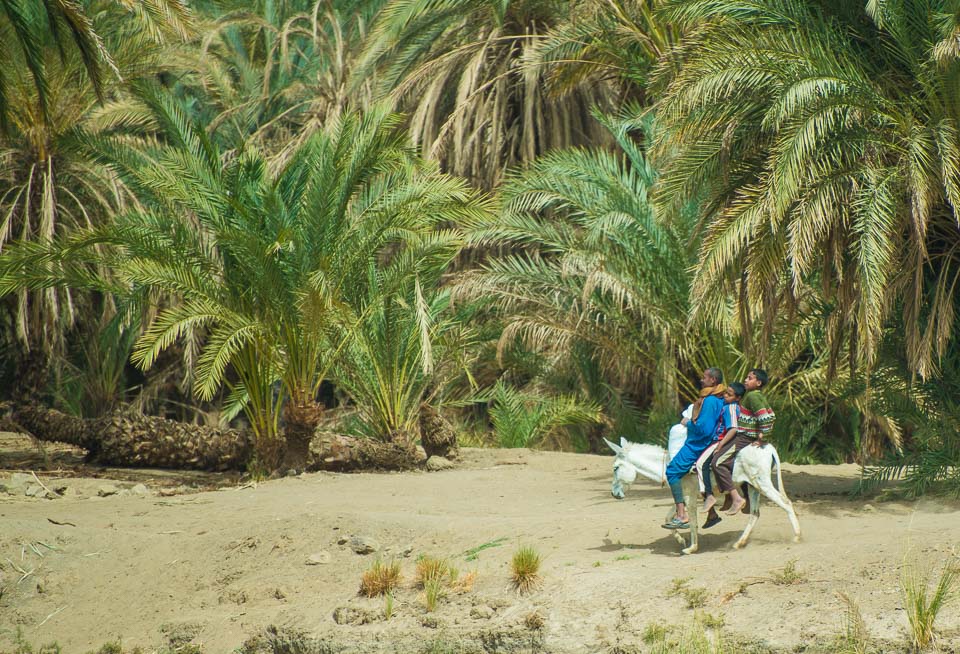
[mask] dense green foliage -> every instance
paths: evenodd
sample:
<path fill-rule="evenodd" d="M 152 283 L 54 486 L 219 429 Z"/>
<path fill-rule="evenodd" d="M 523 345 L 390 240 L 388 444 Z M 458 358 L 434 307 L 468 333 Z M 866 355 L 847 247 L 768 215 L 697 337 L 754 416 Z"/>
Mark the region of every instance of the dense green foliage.
<path fill-rule="evenodd" d="M 446 406 L 447 418 L 502 445 L 596 448 L 604 434 L 657 441 L 695 391 L 700 369 L 717 364 L 733 381 L 757 365 L 769 369 L 779 421 L 774 436 L 786 460 L 871 463 L 864 486 L 902 475 L 911 494 L 945 486 L 956 492 L 960 445 L 953 396 L 960 370 L 956 321 L 960 186 L 960 5 L 950 0 L 621 0 L 603 1 L 358 0 L 209 3 L 31 0 L 0 5 L 0 32 L 13 46 L 0 55 L 0 286 L 1 372 L 10 395 L 37 396 L 80 415 L 96 415 L 124 402 L 170 415 L 232 419 L 242 410 L 260 442 L 275 442 L 296 425 L 313 430 L 321 404 L 335 429 L 382 440 L 413 439 L 422 402 Z"/>

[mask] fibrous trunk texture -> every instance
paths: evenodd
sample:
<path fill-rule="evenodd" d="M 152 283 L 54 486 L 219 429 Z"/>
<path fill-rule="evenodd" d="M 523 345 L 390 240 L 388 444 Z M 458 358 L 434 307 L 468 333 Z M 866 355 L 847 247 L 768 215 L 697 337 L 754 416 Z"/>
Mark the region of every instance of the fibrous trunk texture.
<path fill-rule="evenodd" d="M 423 402 L 420 407 L 419 424 L 422 445 L 427 456 L 439 456 L 447 458 L 456 458 L 459 454 L 456 435 L 448 421 L 440 415 L 435 408 Z"/>
<path fill-rule="evenodd" d="M 300 402 L 291 400 L 284 405 L 284 433 L 286 445 L 282 467 L 284 471 L 288 470 L 303 471 L 308 465 L 310 453 L 310 446 L 323 413 L 323 407 L 317 402 L 310 400 Z"/>
<path fill-rule="evenodd" d="M 127 411 L 119 411 L 92 419 L 82 419 L 34 403 L 15 406 L 11 416 L 13 423 L 41 440 L 67 443 L 88 449 L 88 459 L 102 464 L 137 467 L 153 467 L 217 471 L 242 468 L 252 453 L 252 442 L 248 432 L 231 429 L 221 429 L 184 423 Z"/>
<path fill-rule="evenodd" d="M 205 470 L 210 471 L 243 470 L 255 451 L 251 432 L 232 429 L 219 429 L 168 420 L 126 411 L 118 411 L 95 419 L 82 419 L 33 403 L 12 406 L 3 428 L 28 433 L 43 441 L 61 442 L 85 448 L 91 461 L 107 465 Z M 310 442 L 306 462 L 300 469 L 314 470 L 409 469 L 420 463 L 416 448 L 408 441 L 384 442 L 337 435 L 317 436 Z"/>

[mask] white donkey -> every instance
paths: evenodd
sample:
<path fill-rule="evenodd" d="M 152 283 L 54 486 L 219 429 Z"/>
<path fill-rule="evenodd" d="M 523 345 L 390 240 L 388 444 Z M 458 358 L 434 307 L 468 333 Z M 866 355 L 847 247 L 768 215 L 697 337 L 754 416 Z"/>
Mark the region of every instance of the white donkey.
<path fill-rule="evenodd" d="M 751 512 L 746 528 L 733 546 L 737 549 L 745 546 L 758 519 L 761 493 L 786 511 L 795 535 L 794 542 L 799 542 L 801 536 L 799 523 L 792 505 L 785 492 L 782 480 L 779 456 L 772 445 L 767 444 L 762 447 L 748 446 L 737 452 L 733 473 L 734 484 L 749 483 L 749 493 Z M 618 499 L 623 499 L 625 486 L 632 484 L 638 475 L 660 484 L 666 484 L 665 471 L 670 458 L 682 445 L 686 430 L 673 429 L 670 436 L 669 451 L 654 445 L 632 443 L 622 438 L 619 446 L 605 439 L 606 444 L 616 453 L 613 465 L 612 495 Z M 691 538 L 689 547 L 678 530 L 673 530 L 674 536 L 683 547 L 682 552 L 687 555 L 698 551 L 698 506 L 700 502 L 698 479 L 695 473 L 685 475 L 683 482 L 684 499 L 689 515 Z M 779 492 L 771 482 L 772 467 L 775 462 Z M 675 513 L 675 508 L 672 504 L 665 521 L 669 522 Z"/>

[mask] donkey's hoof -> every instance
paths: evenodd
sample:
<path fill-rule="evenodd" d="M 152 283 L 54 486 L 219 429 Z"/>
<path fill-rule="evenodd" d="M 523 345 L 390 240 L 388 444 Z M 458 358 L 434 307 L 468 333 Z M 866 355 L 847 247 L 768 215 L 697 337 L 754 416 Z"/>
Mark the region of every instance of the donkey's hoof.
<path fill-rule="evenodd" d="M 793 541 L 794 543 L 798 543 L 802 542 L 802 538 L 800 534 L 798 534 L 793 537 Z"/>
<path fill-rule="evenodd" d="M 744 541 L 739 540 L 734 543 L 733 548 L 734 549 L 739 550 L 745 547 L 747 543 L 748 542 Z"/>
<path fill-rule="evenodd" d="M 687 555 L 696 553 L 698 550 L 698 546 L 691 546 L 681 550 L 681 553 Z"/>

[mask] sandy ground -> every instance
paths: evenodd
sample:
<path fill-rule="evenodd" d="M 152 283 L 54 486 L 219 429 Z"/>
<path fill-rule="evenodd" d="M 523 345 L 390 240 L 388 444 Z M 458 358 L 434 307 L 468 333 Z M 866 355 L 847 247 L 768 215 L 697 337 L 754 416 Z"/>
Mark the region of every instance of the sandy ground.
<path fill-rule="evenodd" d="M 784 512 L 768 504 L 746 550 L 730 549 L 747 519 L 733 516 L 702 535 L 700 554 L 681 556 L 669 532 L 659 527 L 670 503 L 668 489 L 637 483 L 620 502 L 609 495 L 611 457 L 514 450 L 467 450 L 454 470 L 397 474 L 309 474 L 251 485 L 229 476 L 95 468 L 81 464 L 76 452 L 48 449 L 43 466 L 30 440 L 0 433 L 0 485 L 10 485 L 16 470 L 33 469 L 46 488 L 65 491 L 56 499 L 28 498 L 22 488 L 0 493 L 0 652 L 10 648 L 17 627 L 34 646 L 56 640 L 66 653 L 86 652 L 114 639 L 149 652 L 193 642 L 205 652 L 231 652 L 269 628 L 308 634 L 333 652 L 420 652 L 437 643 L 457 643 L 450 651 L 590 653 L 643 651 L 642 634 L 650 623 L 690 624 L 695 613 L 670 589 L 687 577 L 686 588 L 704 590 L 701 611 L 725 621 L 724 632 L 763 651 L 796 651 L 840 632 L 845 609 L 836 591 L 845 591 L 860 607 L 869 632 L 888 651 L 905 648 L 907 621 L 898 590 L 905 553 L 937 571 L 956 550 L 960 531 L 959 504 L 938 498 L 908 503 L 852 500 L 846 495 L 860 471 L 854 466 L 785 466 L 784 481 L 800 516 L 805 539 L 794 545 Z M 410 587 L 418 554 L 446 557 L 464 574 L 477 574 L 472 589 L 445 597 L 435 612 L 426 612 L 422 593 Z M 383 619 L 385 601 L 358 596 L 360 577 L 377 556 L 401 561 L 407 583 L 396 595 L 391 619 Z M 519 545 L 531 545 L 544 556 L 541 589 L 521 597 L 510 587 L 509 560 Z M 948 651 L 960 644 L 960 607 L 953 605 L 940 614 L 941 643 Z M 361 555 L 351 549 L 351 535 L 376 540 L 378 553 Z M 775 583 L 790 564 L 797 572 L 793 584 Z M 486 545 L 471 561 L 466 553 Z"/>

